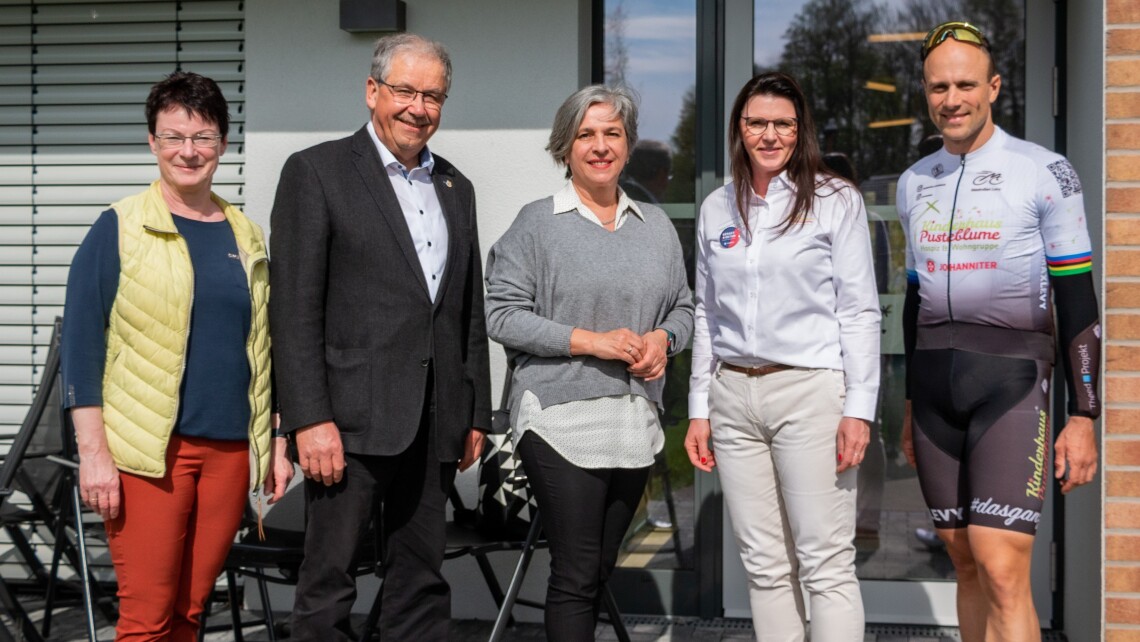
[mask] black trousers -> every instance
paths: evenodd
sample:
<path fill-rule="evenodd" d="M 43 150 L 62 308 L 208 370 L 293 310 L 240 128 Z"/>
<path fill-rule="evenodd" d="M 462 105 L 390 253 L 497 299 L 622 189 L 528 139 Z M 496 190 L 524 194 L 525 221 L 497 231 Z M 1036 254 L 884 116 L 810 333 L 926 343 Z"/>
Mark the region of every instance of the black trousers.
<path fill-rule="evenodd" d="M 519 445 L 520 456 L 538 505 L 551 556 L 551 570 L 546 601 L 545 624 L 547 639 L 553 642 L 576 642 L 594 640 L 600 584 L 608 579 L 616 563 L 622 541 L 639 503 L 648 478 L 649 467 L 634 469 L 583 469 L 569 462 L 533 431 L 528 431 L 521 439 Z"/>
<path fill-rule="evenodd" d="M 300 570 L 292 620 L 292 639 L 307 642 L 355 641 L 349 622 L 357 587 L 352 571 L 356 567 L 361 546 L 372 546 L 365 538 L 382 501 L 383 509 L 382 530 L 385 572 L 379 629 L 382 641 L 424 640 L 433 642 L 448 639 L 451 591 L 440 572 L 445 545 L 445 514 L 447 499 L 455 477 L 456 463 L 439 463 L 432 446 L 427 411 L 416 438 L 407 451 L 395 456 L 363 456 L 346 453 L 346 470 L 341 482 L 330 487 L 306 479 L 306 519 L 305 557 Z"/>

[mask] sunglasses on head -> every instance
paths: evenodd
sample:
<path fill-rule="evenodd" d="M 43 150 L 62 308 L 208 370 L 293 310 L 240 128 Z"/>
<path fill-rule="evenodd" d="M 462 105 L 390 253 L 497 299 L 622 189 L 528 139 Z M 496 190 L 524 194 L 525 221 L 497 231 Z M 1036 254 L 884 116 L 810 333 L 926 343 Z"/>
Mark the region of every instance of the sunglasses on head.
<path fill-rule="evenodd" d="M 941 24 L 933 28 L 924 38 L 922 46 L 922 59 L 924 60 L 934 48 L 941 44 L 948 38 L 952 38 L 958 41 L 978 45 L 988 51 L 990 47 L 988 41 L 982 32 L 968 22 L 952 21 Z"/>

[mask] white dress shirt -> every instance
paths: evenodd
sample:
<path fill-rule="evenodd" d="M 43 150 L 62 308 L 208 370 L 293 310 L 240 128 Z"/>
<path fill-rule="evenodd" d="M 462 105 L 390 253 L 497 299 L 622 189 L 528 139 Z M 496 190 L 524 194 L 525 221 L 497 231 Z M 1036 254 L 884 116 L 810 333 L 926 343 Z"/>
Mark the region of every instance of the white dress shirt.
<path fill-rule="evenodd" d="M 783 172 L 771 181 L 766 199 L 752 192 L 748 211 L 751 234 L 741 225 L 732 183 L 713 192 L 702 204 L 697 230 L 696 310 L 689 401 L 690 418 L 709 418 L 708 390 L 719 361 L 747 367 L 776 363 L 795 367 L 832 369 L 844 372 L 846 393 L 844 416 L 874 420 L 879 382 L 880 310 L 873 269 L 870 240 L 863 200 L 855 189 L 837 179 L 818 189 L 813 208 L 802 227 L 794 227 L 782 236 L 777 232 L 795 197 L 794 187 Z"/>
<path fill-rule="evenodd" d="M 512 431 L 516 444 L 528 430 L 533 430 L 567 461 L 579 467 L 589 469 L 620 468 L 640 468 L 652 465 L 655 456 L 665 445 L 656 404 L 645 397 L 633 394 L 578 400 L 544 407 L 533 393 L 526 391 L 523 395 L 516 424 Z M 567 182 L 564 188 L 553 196 L 554 213 L 575 211 L 587 220 L 604 227 L 595 213 L 583 204 L 572 183 Z M 621 189 L 613 229 L 619 229 L 630 214 L 645 218 L 636 205 Z"/>
<path fill-rule="evenodd" d="M 434 166 L 434 158 L 426 146 L 420 153 L 420 166 L 410 169 L 406 168 L 378 138 L 370 119 L 366 126 L 378 151 L 407 223 L 429 291 L 430 298 L 434 303 L 446 263 L 448 243 L 448 232 L 446 223 L 431 176 Z"/>

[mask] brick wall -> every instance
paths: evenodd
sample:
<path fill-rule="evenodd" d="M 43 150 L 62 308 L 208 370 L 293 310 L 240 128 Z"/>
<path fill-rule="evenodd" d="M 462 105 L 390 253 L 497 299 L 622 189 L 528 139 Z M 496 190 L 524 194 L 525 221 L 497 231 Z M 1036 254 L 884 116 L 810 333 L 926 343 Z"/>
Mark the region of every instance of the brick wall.
<path fill-rule="evenodd" d="M 1105 263 L 1106 409 L 1104 421 L 1105 544 L 1104 622 L 1107 642 L 1140 642 L 1140 3 L 1136 0 L 1106 0 L 1107 33 L 1105 71 L 1106 89 L 1106 180 Z"/>

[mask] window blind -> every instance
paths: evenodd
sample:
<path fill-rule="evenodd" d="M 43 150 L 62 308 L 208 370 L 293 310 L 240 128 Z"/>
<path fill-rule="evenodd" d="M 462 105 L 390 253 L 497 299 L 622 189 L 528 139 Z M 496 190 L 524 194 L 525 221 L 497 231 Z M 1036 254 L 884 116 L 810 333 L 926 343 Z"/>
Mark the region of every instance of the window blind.
<path fill-rule="evenodd" d="M 235 1 L 104 1 L 0 0 L 0 433 L 14 433 L 24 415 L 40 378 L 54 317 L 62 314 L 68 265 L 91 223 L 113 202 L 141 190 L 157 177 L 156 163 L 146 143 L 145 102 L 150 86 L 175 70 L 193 71 L 216 79 L 229 102 L 231 119 L 228 149 L 214 178 L 214 191 L 239 206 L 243 204 L 244 108 L 244 3 Z"/>

